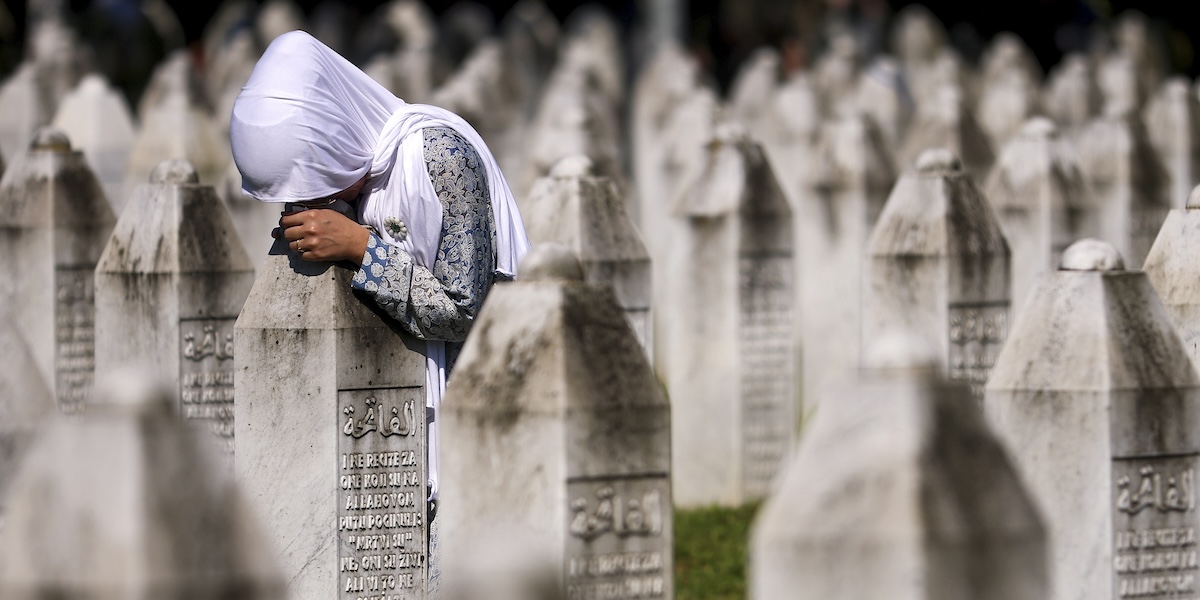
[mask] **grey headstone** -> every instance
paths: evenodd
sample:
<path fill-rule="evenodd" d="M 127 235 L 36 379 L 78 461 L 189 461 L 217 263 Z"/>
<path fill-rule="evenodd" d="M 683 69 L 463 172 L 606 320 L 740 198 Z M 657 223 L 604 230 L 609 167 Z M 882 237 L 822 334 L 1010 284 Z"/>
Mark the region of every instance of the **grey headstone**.
<path fill-rule="evenodd" d="M 940 364 L 951 380 L 969 382 L 976 394 L 980 393 L 1007 333 L 1010 310 L 1010 254 L 994 212 L 956 156 L 946 149 L 933 149 L 921 154 L 915 168 L 902 175 L 889 197 L 867 246 L 862 310 L 862 347 L 867 348 L 883 334 L 899 328 L 923 337 L 937 351 Z M 864 359 L 864 367 L 873 366 Z"/>
<path fill-rule="evenodd" d="M 0 181 L 0 255 L 8 258 L 0 263 L 0 290 L 6 294 L 0 301 L 29 345 L 39 372 L 51 385 L 62 411 L 77 412 L 91 387 L 94 368 L 94 269 L 116 220 L 97 180 L 80 152 L 71 150 L 67 136 L 48 127 L 38 131 L 29 150 L 18 156 Z"/>
<path fill-rule="evenodd" d="M 1072 135 L 1093 119 L 1101 111 L 1102 99 L 1090 61 L 1086 55 L 1074 53 L 1066 55 L 1061 62 L 1051 70 L 1043 96 L 1042 103 L 1047 115 L 1053 119 L 1065 134 Z"/>
<path fill-rule="evenodd" d="M 1134 62 L 1136 70 L 1136 79 L 1140 100 L 1144 101 L 1157 91 L 1169 69 L 1162 45 L 1165 37 L 1162 32 L 1156 31 L 1144 14 L 1135 9 L 1125 11 L 1118 16 L 1113 26 L 1113 38 L 1117 47 L 1115 54 L 1123 55 Z"/>
<path fill-rule="evenodd" d="M 401 333 L 351 293 L 351 271 L 329 264 L 302 261 L 280 240 L 261 269 L 235 326 L 235 404 L 236 472 L 251 501 L 260 508 L 268 533 L 279 553 L 282 570 L 289 583 L 289 596 L 300 598 L 331 596 L 349 600 L 369 595 L 405 596 L 419 600 L 425 598 L 427 562 L 427 484 L 425 450 L 426 365 L 424 343 Z"/>
<path fill-rule="evenodd" d="M 53 120 L 53 126 L 63 131 L 78 150 L 82 151 L 95 172 L 115 213 L 119 216 L 121 207 L 125 204 L 125 170 L 136 135 L 132 114 L 123 96 L 108 84 L 101 75 L 93 74 L 85 77 L 71 93 L 64 97 Z"/>
<path fill-rule="evenodd" d="M 125 363 L 153 366 L 155 373 L 179 384 L 179 415 L 206 424 L 230 456 L 234 449 L 234 324 L 254 281 L 254 271 L 228 213 L 211 186 L 198 184 L 196 171 L 184 160 L 170 160 L 160 164 L 147 183 L 137 189 L 117 223 L 96 268 L 96 366 L 103 373 Z"/>
<path fill-rule="evenodd" d="M 295 30 L 305 28 L 305 20 L 303 12 L 298 4 L 292 0 L 267 0 L 259 10 L 255 22 L 255 29 L 261 42 L 265 46 L 280 35 Z"/>
<path fill-rule="evenodd" d="M 942 360 L 921 338 L 890 334 L 875 343 L 873 362 L 885 367 L 865 372 L 857 383 L 821 400 L 822 407 L 781 477 L 780 484 L 758 513 L 751 535 L 748 597 L 754 600 L 809 598 L 930 600 L 948 598 L 1043 600 L 1048 587 L 1045 534 L 1033 501 L 998 440 L 992 436 L 966 385 L 944 382 L 937 366 Z"/>
<path fill-rule="evenodd" d="M 763 497 L 794 440 L 796 420 L 797 363 L 795 349 L 792 212 L 760 147 L 732 124 L 725 124 L 707 146 L 696 176 L 676 194 L 673 216 L 680 235 L 672 242 L 664 279 L 655 282 L 665 287 L 669 315 L 664 315 L 662 331 L 668 351 L 658 356 L 666 363 L 667 388 L 673 397 L 688 399 L 674 406 L 672 439 L 676 502 L 680 505 L 736 504 Z"/>
<path fill-rule="evenodd" d="M 810 415 L 820 398 L 830 397 L 829 387 L 848 372 L 854 372 L 860 365 L 859 341 L 862 324 L 862 270 L 867 244 L 875 223 L 896 180 L 896 170 L 882 135 L 871 119 L 863 116 L 848 116 L 824 123 L 811 167 L 810 183 L 803 196 L 793 203 L 794 215 L 797 314 L 800 318 L 801 346 L 815 350 L 802 353 L 804 413 Z"/>
<path fill-rule="evenodd" d="M 651 262 L 640 234 L 626 210 L 624 202 L 611 179 L 592 174 L 590 160 L 583 156 L 565 158 L 552 170 L 549 176 L 536 181 L 527 204 L 529 211 L 525 217 L 530 242 L 535 246 L 545 242 L 561 243 L 571 249 L 582 263 L 585 279 L 589 283 L 612 286 L 618 303 L 647 355 L 652 358 L 653 338 Z"/>
<path fill-rule="evenodd" d="M 11 490 L 7 525 L 0 539 L 0 596 L 16 599 L 57 597 L 128 598 L 175 597 L 211 598 L 232 597 L 260 600 L 283 600 L 286 584 L 276 568 L 273 549 L 263 534 L 262 510 L 253 510 L 230 477 L 220 469 L 207 440 L 180 423 L 174 411 L 175 395 L 147 374 L 126 369 L 104 374 L 88 404 L 87 413 L 76 418 L 59 418 L 49 423 L 32 445 Z"/>
<path fill-rule="evenodd" d="M 1003 147 L 996 165 L 983 188 L 998 218 L 1012 254 L 1012 308 L 1019 312 L 1039 273 L 1057 268 L 1062 253 L 1071 242 L 1080 238 L 1099 235 L 1095 201 L 1081 170 L 1078 158 L 1070 144 L 1061 140 L 1053 121 L 1038 116 L 1025 123 L 1020 132 Z"/>
<path fill-rule="evenodd" d="M 834 115 L 858 112 L 861 99 L 860 85 L 863 72 L 863 61 L 861 49 L 854 35 L 847 30 L 835 34 L 826 53 L 818 59 L 813 68 L 813 81 L 821 96 L 822 112 L 827 115 Z"/>
<path fill-rule="evenodd" d="M 770 119 L 770 107 L 780 84 L 780 57 L 775 49 L 767 47 L 759 49 L 742 64 L 738 73 L 732 82 L 729 94 L 729 115 L 746 127 L 754 138 L 763 139 L 767 129 L 773 125 Z"/>
<path fill-rule="evenodd" d="M 1195 473 L 1200 465 L 1200 436 L 1193 424 L 1200 415 L 1200 381 L 1168 314 L 1143 272 L 1125 270 L 1118 252 L 1111 244 L 1086 239 L 1066 249 L 1060 270 L 1043 275 L 1014 324 L 987 385 L 985 412 L 1012 456 L 1046 520 L 1051 544 L 1051 599 L 1158 597 L 1185 593 L 1193 587 L 1200 567 L 1193 555 L 1200 514 L 1196 509 Z"/>
<path fill-rule="evenodd" d="M 991 142 L 970 110 L 961 88 L 954 86 L 942 86 L 918 105 L 915 118 L 897 155 L 898 164 L 906 166 L 913 164 L 922 153 L 930 149 L 946 148 L 959 157 L 968 173 L 978 181 L 983 181 L 989 173 L 995 158 Z"/>
<path fill-rule="evenodd" d="M 546 555 L 560 571 L 555 579 L 567 598 L 609 597 L 624 593 L 639 597 L 673 598 L 673 527 L 669 404 L 611 290 L 568 277 L 558 268 L 526 268 L 530 262 L 564 265 L 574 260 L 564 247 L 548 244 L 534 247 L 523 263 L 518 281 L 494 287 L 460 356 L 441 408 L 443 445 L 440 524 L 447 582 L 472 565 L 466 557 L 497 530 L 515 530 L 529 539 L 538 555 Z"/>
<path fill-rule="evenodd" d="M 1023 66 L 1019 56 L 1010 57 L 1007 65 L 998 58 L 990 73 L 985 73 L 981 86 L 980 95 L 975 112 L 981 127 L 988 136 L 993 148 L 999 148 L 1015 134 L 1026 120 L 1040 112 L 1040 79 Z"/>
<path fill-rule="evenodd" d="M 861 78 L 858 96 L 858 104 L 861 110 L 877 122 L 886 138 L 893 153 L 897 151 L 907 134 L 909 125 L 915 111 L 915 102 L 899 64 L 892 58 L 885 56 L 879 56 L 871 63 Z"/>
<path fill-rule="evenodd" d="M 521 104 L 525 109 L 527 117 L 531 116 L 536 107 L 537 101 L 546 79 L 554 66 L 560 34 L 559 24 L 554 15 L 541 0 L 519 0 L 504 16 L 500 24 L 500 36 L 514 68 L 515 85 L 521 94 Z"/>
<path fill-rule="evenodd" d="M 1146 106 L 1143 117 L 1148 137 L 1168 175 L 1169 181 L 1168 203 L 1175 208 L 1185 205 L 1194 185 L 1200 182 L 1200 102 L 1192 92 L 1190 83 L 1185 77 L 1173 77 L 1165 81 L 1162 87 Z"/>
<path fill-rule="evenodd" d="M 1095 195 L 1100 216 L 1099 237 L 1114 244 L 1132 265 L 1142 264 L 1169 209 L 1167 173 L 1151 144 L 1141 119 L 1128 100 L 1109 99 L 1103 115 L 1089 123 L 1079 134 L 1077 142 L 1082 168 Z"/>
<path fill-rule="evenodd" d="M 38 127 L 48 123 L 52 115 L 52 108 L 48 106 L 38 87 L 36 76 L 36 66 L 31 62 L 24 62 L 0 86 L 0 152 L 10 163 L 26 151 L 34 132 Z"/>
<path fill-rule="evenodd" d="M 1184 209 L 1174 209 L 1170 211 L 1145 261 L 1144 270 L 1170 315 L 1180 335 L 1186 350 L 1194 365 L 1200 370 L 1200 299 L 1195 292 L 1196 282 L 1200 280 L 1200 268 L 1192 251 L 1200 222 L 1200 186 L 1192 192 Z"/>

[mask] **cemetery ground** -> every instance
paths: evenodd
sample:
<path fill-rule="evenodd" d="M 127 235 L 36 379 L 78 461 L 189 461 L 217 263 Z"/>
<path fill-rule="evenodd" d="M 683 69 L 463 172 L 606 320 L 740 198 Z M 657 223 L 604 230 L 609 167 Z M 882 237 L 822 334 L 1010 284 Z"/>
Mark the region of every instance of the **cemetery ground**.
<path fill-rule="evenodd" d="M 676 600 L 730 600 L 746 598 L 746 572 L 749 529 L 761 504 L 756 502 L 733 508 L 715 506 L 692 509 L 675 509 L 675 564 Z"/>

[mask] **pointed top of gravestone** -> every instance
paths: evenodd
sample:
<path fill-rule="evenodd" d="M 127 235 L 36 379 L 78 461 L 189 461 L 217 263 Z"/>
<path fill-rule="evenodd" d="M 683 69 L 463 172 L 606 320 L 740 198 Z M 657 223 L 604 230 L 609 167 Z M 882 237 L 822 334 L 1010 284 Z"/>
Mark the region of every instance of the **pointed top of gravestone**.
<path fill-rule="evenodd" d="M 557 178 L 586 177 L 593 175 L 593 162 L 588 156 L 581 154 L 566 157 L 558 161 L 551 170 L 550 176 Z"/>
<path fill-rule="evenodd" d="M 941 176 L 946 174 L 962 172 L 962 165 L 960 159 L 950 150 L 943 148 L 933 148 L 923 152 L 917 157 L 916 168 L 919 174 L 926 175 Z"/>
<path fill-rule="evenodd" d="M 1187 200 L 1186 209 L 1200 209 L 1200 184 L 1199 186 L 1194 187 Z"/>
<path fill-rule="evenodd" d="M 550 281 L 554 280 L 569 281 L 584 281 L 582 266 L 576 254 L 567 246 L 554 243 L 542 243 L 532 248 L 522 260 L 519 266 L 519 272 L 518 281 Z"/>
<path fill-rule="evenodd" d="M 199 183 L 199 176 L 193 165 L 185 159 L 169 159 L 159 163 L 150 174 L 149 180 L 150 184 L 173 184 L 178 185 Z"/>
<path fill-rule="evenodd" d="M 36 131 L 30 144 L 30 150 L 49 151 L 63 153 L 72 151 L 68 137 L 60 130 L 51 126 L 43 126 Z"/>
<path fill-rule="evenodd" d="M 1069 271 L 1120 271 L 1125 269 L 1124 261 L 1119 252 L 1112 244 L 1093 238 L 1085 238 L 1074 243 L 1065 250 L 1062 256 L 1060 270 Z"/>

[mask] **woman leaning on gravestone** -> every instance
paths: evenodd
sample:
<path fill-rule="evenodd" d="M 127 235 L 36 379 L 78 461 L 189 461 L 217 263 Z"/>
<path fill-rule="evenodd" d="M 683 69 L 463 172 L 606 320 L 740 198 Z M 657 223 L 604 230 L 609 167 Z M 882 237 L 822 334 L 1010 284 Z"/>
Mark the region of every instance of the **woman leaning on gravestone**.
<path fill-rule="evenodd" d="M 517 264 L 529 246 L 515 200 L 493 156 L 477 132 L 464 119 L 439 107 L 405 103 L 335 52 L 305 32 L 294 31 L 275 38 L 261 58 L 234 104 L 230 132 L 233 154 L 243 181 L 243 192 L 263 202 L 286 202 L 275 237 L 282 236 L 302 259 L 314 261 L 347 261 L 357 268 L 351 284 L 411 334 L 426 341 L 428 406 L 437 411 L 448 373 L 493 282 L 514 277 Z M 437 497 L 436 419 L 428 434 L 431 517 Z"/>

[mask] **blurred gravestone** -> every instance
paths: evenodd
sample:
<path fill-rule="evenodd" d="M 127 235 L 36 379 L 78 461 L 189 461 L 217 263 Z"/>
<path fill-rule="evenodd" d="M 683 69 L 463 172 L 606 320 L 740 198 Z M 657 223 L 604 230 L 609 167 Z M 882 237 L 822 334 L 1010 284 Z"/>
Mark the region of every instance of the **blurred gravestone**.
<path fill-rule="evenodd" d="M 1186 351 L 1194 364 L 1200 370 L 1200 296 L 1196 292 L 1196 286 L 1200 279 L 1200 266 L 1193 253 L 1200 227 L 1200 186 L 1192 192 L 1184 209 L 1174 209 L 1170 211 L 1147 257 L 1144 267 L 1145 274 L 1157 292 L 1171 317 L 1180 335 Z"/>
<path fill-rule="evenodd" d="M 1192 92 L 1190 82 L 1182 77 L 1173 77 L 1166 81 L 1159 92 L 1150 100 L 1144 112 L 1144 121 L 1148 137 L 1168 175 L 1169 181 L 1168 202 L 1171 207 L 1178 207 L 1185 204 L 1194 185 L 1200 182 L 1200 102 Z"/>
<path fill-rule="evenodd" d="M 5 347 L 3 364 L 0 364 L 0 531 L 3 531 L 4 514 L 10 483 L 38 428 L 55 410 L 55 402 L 51 387 L 43 378 L 33 359 L 28 345 L 7 314 L 0 314 L 0 346 Z"/>
<path fill-rule="evenodd" d="M 1051 71 L 1043 93 L 1042 104 L 1047 116 L 1051 117 L 1066 136 L 1073 136 L 1100 112 L 1102 102 L 1101 97 L 1090 62 L 1086 56 L 1081 54 L 1068 54 Z"/>
<path fill-rule="evenodd" d="M 989 172 L 994 160 L 993 148 L 987 136 L 969 109 L 961 89 L 953 86 L 943 86 L 919 105 L 916 116 L 898 153 L 898 164 L 906 168 L 914 163 L 923 152 L 937 148 L 948 149 L 960 158 L 963 166 L 972 177 L 982 182 Z"/>
<path fill-rule="evenodd" d="M 200 185 L 194 169 L 185 161 L 175 159 L 160 164 L 151 175 L 149 184 L 138 187 L 118 222 L 96 268 L 96 361 L 98 373 L 125 364 L 151 365 L 160 376 L 179 382 L 180 416 L 206 423 L 228 455 L 234 452 L 234 323 L 254 281 L 253 269 L 226 210 L 211 186 Z"/>
<path fill-rule="evenodd" d="M 125 202 L 125 171 L 136 134 L 131 112 L 120 93 L 107 84 L 102 76 L 95 74 L 86 76 L 75 89 L 64 98 L 53 121 L 53 125 L 64 132 L 76 148 L 83 152 L 89 164 L 93 168 L 116 215 Z"/>
<path fill-rule="evenodd" d="M 0 302 L 9 308 L 14 324 L 28 342 L 40 375 L 52 386 L 60 409 L 70 413 L 82 409 L 83 400 L 91 387 L 94 368 L 94 269 L 116 220 L 99 183 L 79 151 L 73 151 L 65 135 L 48 127 L 38 131 L 28 151 L 15 159 L 0 183 L 0 255 L 5 256 L 0 273 L 5 295 Z"/>

